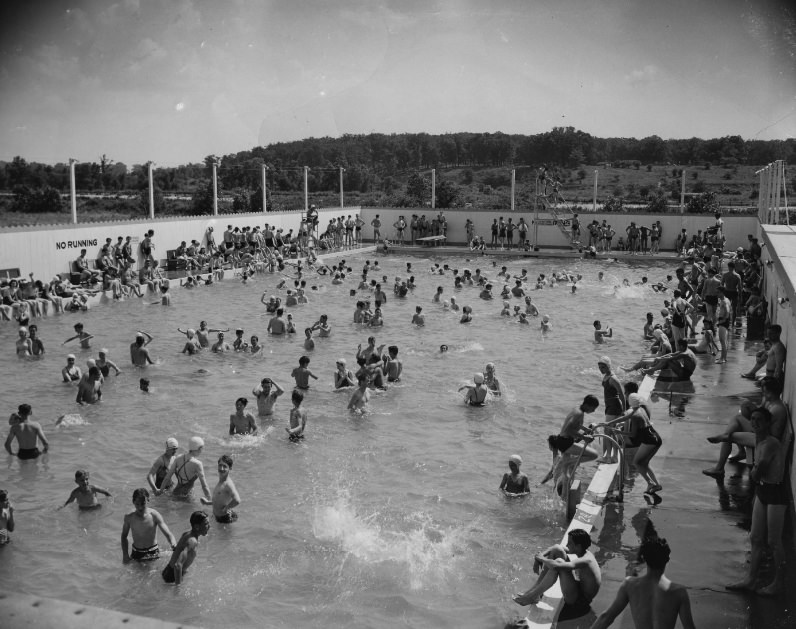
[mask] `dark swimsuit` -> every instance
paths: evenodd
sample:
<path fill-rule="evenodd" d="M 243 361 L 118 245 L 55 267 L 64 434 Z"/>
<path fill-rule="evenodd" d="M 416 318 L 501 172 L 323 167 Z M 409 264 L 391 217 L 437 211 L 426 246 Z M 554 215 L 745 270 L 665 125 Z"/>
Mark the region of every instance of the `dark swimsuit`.
<path fill-rule="evenodd" d="M 132 547 L 132 551 L 130 555 L 131 559 L 138 561 L 149 561 L 157 559 L 160 557 L 159 545 L 155 544 L 147 549 L 139 549 L 134 546 Z"/>
<path fill-rule="evenodd" d="M 551 435 L 548 439 L 548 443 L 557 450 L 562 453 L 566 452 L 575 442 L 574 438 L 569 437 L 564 435 Z"/>
<path fill-rule="evenodd" d="M 19 459 L 28 460 L 37 458 L 41 453 L 37 447 L 29 449 L 19 448 L 17 455 Z"/>
<path fill-rule="evenodd" d="M 224 515 L 220 516 L 215 516 L 216 521 L 219 523 L 230 523 L 234 522 L 239 518 L 236 512 L 230 509 Z"/>
<path fill-rule="evenodd" d="M 765 505 L 785 505 L 789 504 L 789 495 L 783 483 L 772 484 L 760 481 L 756 488 L 756 494 L 759 500 Z"/>

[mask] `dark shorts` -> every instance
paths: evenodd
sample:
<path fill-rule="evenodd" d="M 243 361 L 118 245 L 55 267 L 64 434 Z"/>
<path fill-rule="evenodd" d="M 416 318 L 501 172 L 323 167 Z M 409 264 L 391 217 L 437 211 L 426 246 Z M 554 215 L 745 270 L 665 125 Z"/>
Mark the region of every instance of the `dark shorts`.
<path fill-rule="evenodd" d="M 756 488 L 756 494 L 761 503 L 765 505 L 785 505 L 789 504 L 789 498 L 788 493 L 783 483 L 774 484 L 759 482 Z"/>
<path fill-rule="evenodd" d="M 224 515 L 220 516 L 215 516 L 216 521 L 219 523 L 230 523 L 235 522 L 238 518 L 237 513 L 232 510 L 228 510 Z"/>
<path fill-rule="evenodd" d="M 34 459 L 38 457 L 41 453 L 38 448 L 25 449 L 20 448 L 17 454 L 18 458 L 23 460 Z"/>
<path fill-rule="evenodd" d="M 169 564 L 163 569 L 161 573 L 163 580 L 167 583 L 175 583 L 176 580 L 173 566 Z"/>
<path fill-rule="evenodd" d="M 705 304 L 706 303 L 712 306 L 716 306 L 718 303 L 718 296 L 716 295 L 708 295 L 704 297 Z"/>
<path fill-rule="evenodd" d="M 139 549 L 134 546 L 130 555 L 131 559 L 138 561 L 151 561 L 159 558 L 160 554 L 158 545 L 156 544 L 151 547 L 144 549 Z"/>
<path fill-rule="evenodd" d="M 548 439 L 549 445 L 557 450 L 562 453 L 566 452 L 575 442 L 574 438 L 566 436 L 558 435 L 551 435 Z"/>
<path fill-rule="evenodd" d="M 289 434 L 289 440 L 293 442 L 297 442 L 304 439 L 304 435 L 302 434 L 297 435 L 293 434 Z"/>
<path fill-rule="evenodd" d="M 738 298 L 738 292 L 736 291 L 727 290 L 725 289 L 724 293 L 727 298 L 732 301 Z"/>

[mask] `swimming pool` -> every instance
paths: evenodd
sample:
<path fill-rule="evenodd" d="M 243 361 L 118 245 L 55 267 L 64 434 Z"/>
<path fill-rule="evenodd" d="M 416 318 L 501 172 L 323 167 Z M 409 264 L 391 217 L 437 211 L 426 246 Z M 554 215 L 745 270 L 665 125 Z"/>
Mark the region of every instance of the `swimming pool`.
<path fill-rule="evenodd" d="M 521 610 L 510 603 L 511 594 L 528 586 L 531 554 L 560 539 L 565 521 L 549 486 L 536 486 L 551 462 L 545 439 L 587 392 L 601 395 L 597 357 L 608 353 L 616 365 L 633 363 L 645 347 L 640 335 L 646 311 L 658 312 L 662 296 L 636 286 L 613 291 L 623 278 L 662 280 L 670 269 L 662 264 L 566 261 L 567 269 L 584 276 L 575 295 L 565 286 L 530 292 L 541 313 L 550 315 L 554 330 L 543 336 L 536 318 L 526 327 L 500 316 L 501 300 L 481 301 L 474 286 L 454 292 L 450 275 L 442 279 L 426 272 L 433 262 L 497 274 L 489 258 L 410 258 L 418 287 L 405 301 L 394 298 L 390 289 L 394 276 L 406 277 L 406 260 L 378 257 L 382 270 L 369 277 L 388 276 L 384 328 L 361 328 L 351 323 L 357 297 L 350 297 L 364 258 L 352 255 L 353 277 L 342 287 L 320 278 L 306 305 L 291 309 L 299 332 L 327 312 L 334 331 L 329 339 L 317 339 L 309 367 L 320 379 L 306 397 L 309 420 L 304 443 L 289 443 L 284 432 L 290 401 L 281 397 L 274 421 L 260 422 L 264 435 L 230 440 L 226 430 L 236 397 L 247 396 L 265 375 L 291 390 L 290 372 L 298 363 L 304 336 L 267 338 L 262 293 L 275 293 L 276 276 L 260 275 L 248 286 L 229 280 L 204 289 L 175 291 L 171 308 L 148 305 L 155 297 L 107 304 L 86 312 L 37 320 L 48 353 L 43 360 L 25 362 L 9 359 L 0 365 L 5 413 L 28 401 L 49 437 L 52 452 L 33 463 L 8 457 L 3 483 L 16 507 L 17 530 L 0 563 L 0 586 L 200 626 L 326 626 L 335 627 L 410 626 L 469 627 L 500 626 Z M 195 433 L 206 440 L 202 461 L 212 488 L 217 457 L 228 452 L 236 459 L 231 473 L 242 496 L 238 523 L 212 526 L 182 587 L 165 586 L 159 574 L 165 558 L 153 565 L 122 565 L 118 535 L 134 489 L 146 485 L 145 475 L 169 436 L 176 436 L 183 448 Z M 373 334 L 380 343 L 398 344 L 405 368 L 401 383 L 373 396 L 367 416 L 347 413 L 349 393 L 333 391 L 334 359 L 343 356 L 352 364 L 357 345 Z M 103 403 L 81 409 L 74 404 L 74 389 L 59 382 L 65 354 L 74 350 L 81 366 L 103 346 L 124 373 L 105 382 Z M 265 341 L 265 355 L 181 355 L 184 338 L 175 328 L 195 327 L 202 318 L 213 327 L 241 327 Z M 457 390 L 493 360 L 508 394 L 482 409 L 465 407 Z M 93 481 L 115 495 L 97 513 L 57 510 L 74 487 L 74 470 L 88 468 Z M 521 453 L 533 492 L 527 499 L 507 500 L 497 491 L 509 454 Z M 196 490 L 192 502 L 160 497 L 152 500 L 176 536 L 188 528 L 189 513 L 200 507 Z M 158 364 L 141 372 L 129 366 L 129 345 L 142 327 L 155 337 L 150 349 Z M 431 300 L 437 286 L 474 310 L 474 322 L 466 326 Z M 95 337 L 91 352 L 59 347 L 79 319 Z M 502 260 L 513 274 L 526 267 L 529 277 L 563 268 L 552 260 Z M 592 342 L 594 318 L 614 328 L 614 339 L 600 347 Z M 1 326 L 0 345 L 10 352 L 17 333 L 13 326 Z M 79 411 L 83 422 L 54 427 L 57 416 Z M 424 306 L 426 328 L 409 325 L 416 305 Z M 144 374 L 151 380 L 151 393 L 140 393 L 137 380 Z M 696 397 L 690 407 L 706 413 L 709 404 Z M 711 382 L 694 378 L 700 391 Z"/>

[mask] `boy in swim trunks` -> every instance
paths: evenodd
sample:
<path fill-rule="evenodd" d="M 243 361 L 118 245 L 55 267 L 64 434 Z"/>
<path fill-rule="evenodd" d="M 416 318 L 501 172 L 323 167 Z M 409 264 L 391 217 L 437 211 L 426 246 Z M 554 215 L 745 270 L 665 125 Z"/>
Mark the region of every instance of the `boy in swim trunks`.
<path fill-rule="evenodd" d="M 358 378 L 358 387 L 353 393 L 348 405 L 348 410 L 361 411 L 365 411 L 370 398 L 370 393 L 368 387 L 368 376 L 363 373 Z"/>
<path fill-rule="evenodd" d="M 17 454 L 18 458 L 25 460 L 37 458 L 41 453 L 38 447 L 38 442 L 41 441 L 44 453 L 48 451 L 49 444 L 39 423 L 28 419 L 32 414 L 32 407 L 26 403 L 18 406 L 18 414 L 13 414 L 9 420 L 11 427 L 5 443 L 5 449 L 9 454 L 13 454 L 11 447 L 12 442 L 16 438 L 19 446 Z"/>
<path fill-rule="evenodd" d="M 123 556 L 123 563 L 128 563 L 132 560 L 141 561 L 150 561 L 159 558 L 160 554 L 157 542 L 157 531 L 159 527 L 168 540 L 172 550 L 176 545 L 176 540 L 168 528 L 159 512 L 148 507 L 149 493 L 146 488 L 139 488 L 133 491 L 132 499 L 135 509 L 124 516 L 121 538 L 121 544 Z M 132 531 L 132 554 L 128 548 L 128 535 Z"/>
<path fill-rule="evenodd" d="M 201 502 L 206 505 L 212 505 L 214 517 L 218 523 L 232 523 L 238 519 L 238 515 L 233 509 L 240 504 L 240 497 L 233 481 L 228 477 L 234 461 L 230 455 L 224 454 L 218 459 L 218 469 L 219 481 L 214 489 L 211 501 L 201 497 Z"/>
<path fill-rule="evenodd" d="M 394 345 L 388 348 L 388 354 L 389 356 L 386 360 L 385 365 L 385 369 L 388 381 L 389 382 L 399 382 L 402 372 L 402 362 L 398 357 L 398 347 Z"/>
<path fill-rule="evenodd" d="M 306 425 L 307 417 L 307 413 L 306 409 L 300 407 L 305 395 L 300 390 L 293 390 L 291 398 L 293 403 L 293 407 L 290 412 L 289 426 L 285 428 L 291 441 L 297 441 L 304 438 L 304 432 Z"/>
<path fill-rule="evenodd" d="M 499 489 L 508 494 L 526 494 L 530 493 L 529 486 L 529 481 L 527 475 L 519 471 L 522 463 L 522 458 L 518 455 L 514 454 L 509 457 L 509 463 L 510 473 L 504 473 Z"/>
<path fill-rule="evenodd" d="M 594 342 L 600 344 L 605 343 L 605 337 L 612 338 L 612 328 L 608 328 L 607 330 L 601 330 L 601 323 L 599 320 L 595 320 L 593 324 L 594 326 Z"/>
<path fill-rule="evenodd" d="M 313 373 L 307 367 L 310 362 L 310 358 L 306 356 L 301 356 L 299 360 L 299 366 L 292 371 L 291 375 L 295 380 L 297 389 L 305 390 L 309 390 L 309 378 L 311 377 L 316 380 L 319 378 Z"/>
<path fill-rule="evenodd" d="M 540 575 L 535 585 L 525 593 L 514 595 L 513 600 L 520 605 L 532 605 L 539 601 L 545 592 L 559 580 L 561 589 L 565 603 L 581 616 L 589 611 L 591 602 L 599 590 L 601 582 L 601 572 L 595 557 L 587 548 L 592 544 L 589 534 L 582 529 L 573 529 L 568 534 L 566 546 L 555 545 L 535 556 L 533 570 Z"/>
<path fill-rule="evenodd" d="M 0 490 L 0 547 L 9 543 L 10 539 L 9 533 L 14 531 L 15 526 L 14 515 L 14 509 L 9 500 L 8 499 L 8 494 L 6 490 Z"/>
<path fill-rule="evenodd" d="M 583 401 L 579 407 L 573 408 L 567 416 L 558 435 L 551 435 L 548 439 L 548 445 L 553 454 L 552 467 L 540 483 L 545 483 L 555 476 L 561 476 L 563 471 L 556 468 L 563 465 L 573 466 L 580 455 L 581 461 L 590 461 L 596 459 L 598 455 L 596 451 L 583 441 L 588 432 L 584 427 L 585 414 L 593 413 L 599 407 L 599 401 L 596 396 L 590 394 L 585 396 Z"/>
<path fill-rule="evenodd" d="M 174 550 L 168 564 L 161 573 L 163 579 L 167 583 L 181 584 L 185 573 L 195 559 L 200 536 L 207 535 L 210 526 L 208 514 L 203 511 L 194 511 L 190 518 L 191 530 L 183 533 Z"/>
<path fill-rule="evenodd" d="M 244 397 L 240 397 L 235 401 L 236 412 L 230 415 L 229 434 L 232 435 L 238 434 L 243 435 L 248 434 L 255 435 L 258 429 L 253 414 L 245 410 L 248 404 L 248 400 Z"/>
<path fill-rule="evenodd" d="M 100 507 L 101 505 L 97 500 L 96 494 L 102 494 L 112 498 L 112 494 L 103 488 L 90 484 L 89 479 L 89 472 L 84 470 L 77 470 L 75 473 L 75 482 L 79 485 L 70 494 L 68 499 L 61 508 L 65 507 L 76 500 L 80 510 L 92 510 Z"/>
<path fill-rule="evenodd" d="M 77 323 L 73 326 L 76 333 L 75 335 L 65 340 L 61 345 L 65 345 L 66 343 L 79 338 L 81 349 L 90 349 L 90 339 L 95 337 L 84 331 L 84 327 L 82 323 Z"/>
<path fill-rule="evenodd" d="M 257 398 L 258 412 L 259 416 L 272 416 L 276 399 L 284 393 L 284 389 L 274 381 L 269 378 L 263 378 L 260 385 L 252 390 L 252 394 Z"/>
<path fill-rule="evenodd" d="M 148 482 L 155 495 L 159 495 L 168 487 L 163 484 L 164 480 L 169 468 L 175 457 L 178 447 L 178 442 L 176 438 L 171 437 L 166 440 L 166 451 L 156 459 L 151 468 L 147 477 Z"/>

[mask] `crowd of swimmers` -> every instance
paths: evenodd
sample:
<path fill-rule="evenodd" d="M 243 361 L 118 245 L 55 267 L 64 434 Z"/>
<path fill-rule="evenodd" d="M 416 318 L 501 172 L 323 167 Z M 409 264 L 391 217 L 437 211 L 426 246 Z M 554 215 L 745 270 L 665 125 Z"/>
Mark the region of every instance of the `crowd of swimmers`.
<path fill-rule="evenodd" d="M 637 282 L 664 297 L 660 323 L 648 312 L 641 335 L 651 342 L 650 353 L 627 370 L 642 370 L 647 374 L 669 371 L 676 380 L 688 380 L 697 366 L 695 352 L 716 354 L 716 363 L 726 362 L 729 335 L 760 303 L 760 261 L 745 250 L 719 256 L 709 245 L 681 261 L 672 275 L 656 284 Z M 733 460 L 755 459 L 750 478 L 758 485 L 752 528 L 752 560 L 749 577 L 729 587 L 771 595 L 783 589 L 781 527 L 787 496 L 783 495 L 784 445 L 788 421 L 781 398 L 785 352 L 778 325 L 769 326 L 769 344 L 745 377 L 752 378 L 765 365 L 762 405 L 747 405 L 722 434 L 709 439 L 722 445 L 718 466 L 704 473 L 720 479 L 734 442 L 743 448 Z M 646 480 L 645 500 L 656 505 L 662 485 L 649 463 L 663 444 L 653 424 L 650 405 L 635 382 L 621 383 L 607 354 L 597 361 L 603 390 L 604 420 L 597 425 L 586 423 L 586 416 L 597 411 L 601 400 L 590 393 L 567 415 L 559 432 L 547 440 L 554 459 L 544 482 L 554 478 L 558 493 L 582 461 L 617 462 L 622 448 L 622 481 L 631 482 L 635 470 Z M 218 483 L 211 493 L 200 458 L 205 442 L 193 435 L 184 454 L 177 454 L 179 442 L 170 436 L 147 476 L 147 485 L 132 492 L 133 511 L 125 515 L 122 533 L 122 560 L 148 561 L 160 557 L 156 533 L 160 529 L 174 552 L 161 574 L 167 583 L 180 583 L 195 557 L 201 536 L 208 534 L 210 515 L 198 510 L 190 516 L 190 528 L 177 541 L 158 512 L 147 505 L 151 494 L 188 495 L 197 480 L 202 490 L 201 503 L 212 507 L 212 516 L 218 523 L 234 523 L 241 499 L 230 476 L 234 460 L 226 454 L 218 458 Z M 311 256 L 305 263 L 281 260 L 266 269 L 284 275 L 273 292 L 285 291 L 285 299 L 264 292 L 260 300 L 272 316 L 267 329 L 269 336 L 296 333 L 295 325 L 284 309 L 308 303 L 307 288 L 316 289 L 320 278 L 330 278 L 332 286 L 358 282 L 358 290 L 371 292 L 371 297 L 357 301 L 353 322 L 367 328 L 383 326 L 389 281 L 376 263 L 365 262 L 358 280 L 344 259 L 329 267 Z M 502 299 L 501 315 L 527 325 L 529 317 L 539 318 L 539 330 L 548 334 L 554 327 L 549 315 L 541 315 L 528 292 L 566 285 L 574 293 L 583 276 L 564 270 L 531 278 L 523 268 L 517 275 L 494 262 L 490 273 L 435 264 L 427 272 L 436 282 L 448 282 L 453 290 L 473 287 L 479 300 Z M 637 618 L 656 618 L 657 626 L 673 626 L 678 613 L 684 626 L 693 626 L 686 589 L 668 581 L 663 573 L 670 552 L 665 541 L 657 537 L 642 541 L 641 555 L 649 567 L 646 576 L 629 578 L 622 586 L 616 601 L 592 626 L 606 627 L 628 603 Z M 555 545 L 535 557 L 534 568 L 540 575 L 536 585 L 513 599 L 520 605 L 534 604 L 558 579 L 567 605 L 580 613 L 589 607 L 600 586 L 600 569 L 588 548 L 591 541 L 586 531 L 571 530 L 566 546 Z M 335 361 L 334 388 L 353 390 L 347 407 L 353 412 L 367 412 L 373 390 L 384 390 L 401 380 L 403 366 L 397 345 L 379 345 L 373 335 L 355 353 L 358 371 L 351 371 L 344 356 Z M 240 351 L 255 354 L 263 350 L 259 339 L 238 328 L 231 346 L 223 337 L 230 330 L 211 327 L 203 320 L 197 328 L 177 329 L 187 338 L 183 353 Z M 120 371 L 104 347 L 83 374 L 70 353 L 62 373 L 63 381 L 78 385 L 77 403 L 93 403 L 100 400 L 102 379 Z M 19 459 L 34 459 L 51 446 L 28 404 L 22 404 L 9 420 L 11 427 L 5 446 L 10 455 L 16 439 Z M 309 367 L 310 357 L 304 353 L 290 375 L 294 382 L 286 431 L 288 439 L 298 442 L 305 437 L 307 426 L 306 392 L 318 377 Z M 480 407 L 504 392 L 494 363 L 489 363 L 462 388 L 466 405 Z M 65 503 L 77 502 L 79 509 L 95 509 L 101 504 L 97 497 L 111 493 L 89 482 L 89 472 L 82 468 L 75 473 L 76 488 Z M 260 418 L 272 418 L 277 400 L 287 389 L 267 376 L 252 391 Z M 229 435 L 257 435 L 257 421 L 245 397 L 237 398 L 229 423 Z M 511 496 L 529 494 L 529 480 L 521 470 L 521 455 L 511 455 L 499 488 Z M 438 312 L 461 312 L 461 324 L 472 321 L 473 309 L 445 296 L 445 283 L 439 284 L 431 300 Z M 139 368 L 154 363 L 148 348 L 154 337 L 141 329 L 130 347 L 131 364 Z M 0 491 L 0 543 L 8 541 L 16 523 L 6 490 Z M 406 263 L 406 278 L 395 277 L 391 299 L 409 299 L 417 283 L 411 261 Z M 304 352 L 313 351 L 315 332 L 320 340 L 332 335 L 332 325 L 325 314 L 305 330 Z M 758 580 L 766 539 L 774 551 L 777 570 L 773 583 L 761 585 Z M 18 356 L 43 354 L 43 341 L 28 327 L 17 343 Z M 78 342 L 83 350 L 90 350 L 93 337 L 79 322 L 65 343 Z M 613 329 L 595 320 L 593 342 L 603 344 L 613 337 Z M 422 305 L 416 307 L 410 323 L 421 328 L 427 323 Z M 694 334 L 701 321 L 704 337 L 697 342 Z M 142 377 L 141 388 L 145 391 L 149 381 Z M 525 304 L 511 307 L 512 298 Z"/>

